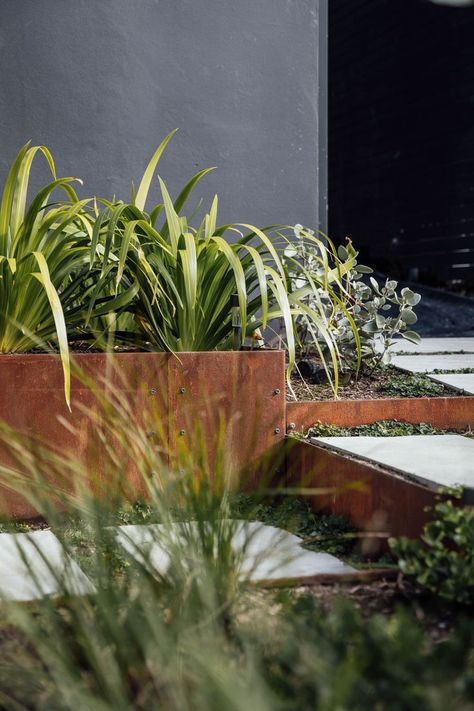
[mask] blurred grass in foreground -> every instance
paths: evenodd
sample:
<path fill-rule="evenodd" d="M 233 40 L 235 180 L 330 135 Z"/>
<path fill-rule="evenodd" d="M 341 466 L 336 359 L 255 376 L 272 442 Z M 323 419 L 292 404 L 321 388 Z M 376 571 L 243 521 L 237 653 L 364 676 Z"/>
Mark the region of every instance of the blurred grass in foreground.
<path fill-rule="evenodd" d="M 235 528 L 231 517 L 237 510 L 235 473 L 227 473 L 224 449 L 210 464 L 204 452 L 188 451 L 167 467 L 168 452 L 147 436 L 151 423 L 130 423 L 126 403 L 107 399 L 91 416 L 100 434 L 96 441 L 97 451 L 84 462 L 73 453 L 54 452 L 3 428 L 0 438 L 10 446 L 10 462 L 0 466 L 1 481 L 31 501 L 71 555 L 76 556 L 96 588 L 95 595 L 68 597 L 61 576 L 56 577 L 60 595 L 27 605 L 2 602 L 0 637 L 0 707 L 10 710 L 36 709 L 77 711 L 151 709 L 202 711 L 344 710 L 469 709 L 474 698 L 473 622 L 466 619 L 446 641 L 433 645 L 409 610 L 365 618 L 349 603 L 334 604 L 329 613 L 317 603 L 310 591 L 258 591 L 238 575 L 241 555 L 230 545 Z M 125 554 L 111 527 L 123 518 L 123 495 L 130 495 L 130 481 L 123 476 L 132 462 L 137 490 L 145 494 L 145 506 L 165 526 L 159 538 L 170 556 L 167 575 L 153 575 L 146 550 L 138 560 Z M 240 502 L 247 518 L 252 518 L 252 500 Z M 183 535 L 175 537 L 171 523 L 184 522 Z M 266 514 L 257 494 L 255 516 Z"/>

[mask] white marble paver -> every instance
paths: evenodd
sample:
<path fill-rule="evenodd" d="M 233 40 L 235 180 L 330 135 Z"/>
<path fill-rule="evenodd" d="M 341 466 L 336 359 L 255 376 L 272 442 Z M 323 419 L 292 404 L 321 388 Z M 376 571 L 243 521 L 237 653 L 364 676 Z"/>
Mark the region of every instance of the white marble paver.
<path fill-rule="evenodd" d="M 308 551 L 301 547 L 301 539 L 283 530 L 257 522 L 236 521 L 232 537 L 232 546 L 238 557 L 240 577 L 255 583 L 285 581 L 308 578 L 320 575 L 338 575 L 356 572 L 354 568 L 345 564 L 334 556 L 326 553 Z M 190 522 L 185 524 L 178 523 L 167 526 L 156 524 L 145 526 L 135 525 L 121 526 L 117 531 L 117 538 L 126 551 L 142 563 L 147 562 L 158 575 L 165 576 L 168 570 L 170 559 L 168 552 L 170 546 L 177 544 L 182 548 L 183 544 L 179 545 L 179 537 L 184 536 L 183 527 L 187 527 L 188 535 L 195 536 L 195 522 Z"/>
<path fill-rule="evenodd" d="M 461 485 L 466 488 L 474 489 L 474 440 L 461 435 L 421 435 L 394 437 L 373 437 L 369 436 L 339 437 L 325 437 L 311 438 L 313 443 L 322 445 L 380 464 L 417 480 L 422 484 L 436 487 Z"/>
<path fill-rule="evenodd" d="M 398 339 L 391 345 L 389 349 L 391 353 L 427 354 L 440 353 L 474 353 L 474 337 L 449 337 L 447 338 L 423 338 L 419 344 L 412 343 L 404 339 Z"/>
<path fill-rule="evenodd" d="M 470 373 L 457 373 L 453 374 L 449 374 L 429 375 L 430 379 L 439 382 L 455 389 L 463 392 L 468 395 L 474 395 L 474 373 L 468 374 Z"/>
<path fill-rule="evenodd" d="M 75 562 L 65 554 L 60 542 L 50 529 L 16 534 L 0 533 L 0 597 L 16 601 L 30 601 L 46 596 L 56 596 L 63 590 L 72 595 L 82 595 L 95 592 L 93 585 Z"/>
<path fill-rule="evenodd" d="M 400 369 L 415 373 L 430 373 L 436 370 L 444 370 L 453 371 L 460 370 L 464 368 L 474 368 L 474 354 L 443 354 L 439 355 L 394 355 L 391 359 L 390 364 Z"/>

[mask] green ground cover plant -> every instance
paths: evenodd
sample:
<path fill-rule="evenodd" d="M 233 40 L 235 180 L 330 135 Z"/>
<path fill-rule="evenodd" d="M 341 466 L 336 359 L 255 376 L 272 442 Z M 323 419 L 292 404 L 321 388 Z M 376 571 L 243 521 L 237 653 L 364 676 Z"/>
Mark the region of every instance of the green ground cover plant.
<path fill-rule="evenodd" d="M 242 494 L 235 494 L 230 500 L 231 513 L 233 517 L 259 521 L 263 523 L 285 529 L 307 541 L 306 546 L 313 550 L 324 550 L 335 555 L 347 555 L 353 550 L 354 542 L 346 535 L 353 533 L 355 529 L 348 519 L 343 516 L 335 516 L 316 513 L 311 507 L 307 499 L 298 496 L 278 495 L 274 497 Z"/>
<path fill-rule="evenodd" d="M 445 394 L 447 390 L 443 384 L 434 381 L 422 374 L 402 374 L 394 375 L 387 381 L 383 383 L 378 387 L 378 391 L 384 394 L 394 397 L 413 397 L 436 396 Z"/>
<path fill-rule="evenodd" d="M 416 424 L 403 422 L 396 420 L 381 420 L 373 423 L 349 427 L 344 427 L 328 424 L 316 423 L 304 433 L 304 437 L 360 436 L 378 436 L 382 437 L 391 436 L 430 435 L 445 434 L 446 430 L 439 429 L 428 423 L 420 423 Z"/>
<path fill-rule="evenodd" d="M 466 368 L 455 369 L 457 370 L 447 369 L 435 369 L 431 372 L 434 374 L 470 374 L 474 373 L 474 368 L 468 367 L 464 367 Z"/>

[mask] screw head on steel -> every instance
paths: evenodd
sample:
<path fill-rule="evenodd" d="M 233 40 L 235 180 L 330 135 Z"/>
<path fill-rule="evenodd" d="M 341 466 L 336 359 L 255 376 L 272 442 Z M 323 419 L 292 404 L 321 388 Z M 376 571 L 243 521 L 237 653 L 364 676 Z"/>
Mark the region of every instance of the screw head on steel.
<path fill-rule="evenodd" d="M 152 387 L 149 392 L 150 392 L 151 395 L 156 395 L 157 393 L 157 389 L 154 387 Z"/>
<path fill-rule="evenodd" d="M 279 390 L 281 389 L 277 388 L 274 391 L 274 395 L 279 395 L 281 391 Z"/>
<path fill-rule="evenodd" d="M 180 435 L 183 436 L 185 435 L 185 430 L 183 429 L 180 430 Z"/>
<path fill-rule="evenodd" d="M 184 394 L 186 391 L 185 387 L 180 387 L 179 392 L 182 394 Z"/>
<path fill-rule="evenodd" d="M 297 427 L 296 426 L 294 422 L 290 422 L 287 427 L 288 430 L 293 430 Z"/>
<path fill-rule="evenodd" d="M 274 433 L 277 434 L 279 434 L 281 430 L 279 429 L 281 428 L 277 427 L 274 429 Z"/>

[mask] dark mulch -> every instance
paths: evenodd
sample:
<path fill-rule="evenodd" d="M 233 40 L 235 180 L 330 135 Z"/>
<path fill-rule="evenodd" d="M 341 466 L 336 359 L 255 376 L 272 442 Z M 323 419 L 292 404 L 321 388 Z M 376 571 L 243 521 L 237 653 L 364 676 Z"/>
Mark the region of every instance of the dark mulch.
<path fill-rule="evenodd" d="M 360 611 L 363 615 L 368 617 L 378 613 L 388 616 L 392 614 L 400 607 L 407 607 L 414 611 L 419 624 L 427 631 L 433 641 L 439 641 L 448 637 L 455 626 L 458 619 L 463 617 L 468 612 L 465 607 L 447 602 L 426 593 L 414 586 L 407 580 L 401 577 L 395 581 L 382 579 L 369 582 L 351 585 L 345 584 L 316 584 L 297 588 L 302 592 L 311 592 L 328 612 L 333 606 L 336 599 L 350 600 Z"/>
<path fill-rule="evenodd" d="M 339 387 L 338 394 L 338 399 L 375 399 L 387 396 L 378 391 L 378 388 L 392 377 L 385 373 L 380 372 L 376 372 L 371 375 L 362 375 L 358 378 L 353 377 L 348 384 Z M 297 400 L 324 400 L 333 399 L 334 395 L 333 391 L 329 385 L 313 384 L 306 381 L 295 371 L 291 378 L 291 384 Z M 287 385 L 287 400 L 295 400 L 290 389 Z"/>
<path fill-rule="evenodd" d="M 414 376 L 420 382 L 424 381 L 430 387 L 434 383 L 420 373 L 413 376 L 390 367 L 381 367 L 370 373 L 360 373 L 358 377 L 352 376 L 348 382 L 339 386 L 337 399 L 348 400 L 394 398 L 405 397 L 436 397 L 459 396 L 464 393 L 445 387 L 437 388 L 437 393 L 429 393 L 425 389 L 418 393 L 415 387 L 412 394 L 384 392 L 384 387 L 397 378 L 405 380 Z M 334 392 L 328 384 L 314 384 L 304 380 L 295 368 L 291 378 L 291 386 L 298 401 L 305 400 L 334 400 Z M 296 400 L 290 389 L 287 385 L 287 400 Z"/>

